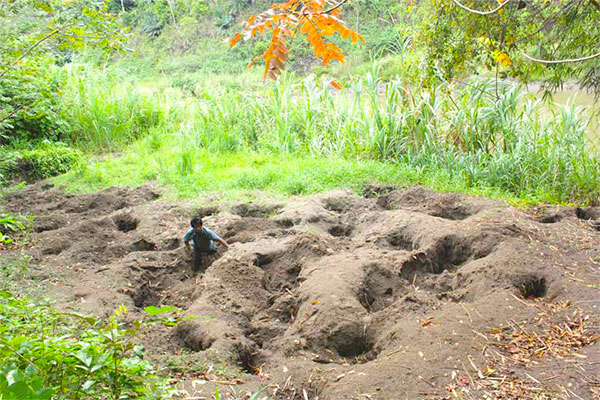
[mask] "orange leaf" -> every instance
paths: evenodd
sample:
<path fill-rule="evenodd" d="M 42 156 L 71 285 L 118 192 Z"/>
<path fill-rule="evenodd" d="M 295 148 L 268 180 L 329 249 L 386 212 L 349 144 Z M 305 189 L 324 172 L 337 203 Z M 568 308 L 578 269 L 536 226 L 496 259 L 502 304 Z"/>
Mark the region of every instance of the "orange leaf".
<path fill-rule="evenodd" d="M 242 37 L 241 33 L 237 32 L 234 37 L 230 40 L 229 45 L 231 47 L 235 46 L 235 45 Z"/>
<path fill-rule="evenodd" d="M 329 84 L 338 90 L 342 90 L 342 86 L 340 84 L 333 80 L 331 80 Z"/>

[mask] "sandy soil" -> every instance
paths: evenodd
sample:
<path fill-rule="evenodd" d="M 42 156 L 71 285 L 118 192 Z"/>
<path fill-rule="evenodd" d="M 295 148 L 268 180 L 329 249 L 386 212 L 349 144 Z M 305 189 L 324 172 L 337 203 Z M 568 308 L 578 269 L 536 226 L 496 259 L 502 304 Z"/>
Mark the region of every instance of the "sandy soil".
<path fill-rule="evenodd" d="M 60 307 L 107 316 L 120 304 L 128 306 L 132 318 L 140 317 L 144 306 L 178 305 L 194 318 L 172 329 L 159 324 L 144 328 L 142 338 L 150 358 L 170 369 L 174 359 L 187 365 L 176 374 L 181 386 L 194 398 L 211 398 L 217 380 L 223 398 L 239 398 L 266 385 L 263 394 L 276 399 L 412 399 L 488 398 L 594 398 L 600 391 L 600 345 L 597 341 L 599 329 L 600 234 L 593 224 L 599 209 L 543 208 L 520 210 L 498 201 L 434 192 L 418 187 L 399 190 L 389 187 L 366 187 L 361 197 L 344 190 L 286 201 L 197 207 L 188 202 L 162 202 L 159 190 L 149 187 L 111 189 L 91 195 L 68 196 L 47 184 L 39 183 L 4 198 L 5 210 L 36 215 L 29 253 L 33 256 L 32 279 L 41 291 L 54 297 Z M 205 272 L 196 275 L 191 271 L 191 257 L 181 242 L 192 215 L 204 215 L 206 225 L 233 244 L 208 261 Z M 525 337 L 541 338 L 538 352 L 522 353 L 517 341 Z M 569 346 L 559 341 L 575 337 Z M 556 325 L 566 333 L 553 334 Z M 218 365 L 230 366 L 219 373 Z"/>

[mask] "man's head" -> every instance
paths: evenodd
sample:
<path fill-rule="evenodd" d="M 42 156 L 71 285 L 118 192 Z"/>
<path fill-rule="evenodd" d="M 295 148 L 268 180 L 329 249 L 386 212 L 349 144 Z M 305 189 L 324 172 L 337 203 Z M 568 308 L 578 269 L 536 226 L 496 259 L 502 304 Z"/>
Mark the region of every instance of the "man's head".
<path fill-rule="evenodd" d="M 197 216 L 196 216 L 190 221 L 191 227 L 194 228 L 195 232 L 200 233 L 201 229 L 202 231 L 203 222 L 201 217 Z"/>

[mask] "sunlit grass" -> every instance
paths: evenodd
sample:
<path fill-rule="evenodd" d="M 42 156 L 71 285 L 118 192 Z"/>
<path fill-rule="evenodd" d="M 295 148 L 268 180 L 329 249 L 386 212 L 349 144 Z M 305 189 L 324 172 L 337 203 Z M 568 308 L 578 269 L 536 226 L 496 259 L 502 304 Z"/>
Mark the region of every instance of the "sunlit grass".
<path fill-rule="evenodd" d="M 310 193 L 336 187 L 358 188 L 368 181 L 401 185 L 421 183 L 439 189 L 552 202 L 586 201 L 596 197 L 600 189 L 600 161 L 586 146 L 585 109 L 572 106 L 548 106 L 513 85 L 501 84 L 497 92 L 491 82 L 476 79 L 463 88 L 445 84 L 428 89 L 401 75 L 389 82 L 380 81 L 377 65 L 364 75 L 347 80 L 345 89 L 339 92 L 312 76 L 305 79 L 285 76 L 276 84 L 260 85 L 255 74 L 249 73 L 232 79 L 233 85 L 212 87 L 209 80 L 198 79 L 191 88 L 150 87 L 129 82 L 113 88 L 115 81 L 108 77 L 73 79 L 74 85 L 66 94 L 71 120 L 78 129 L 73 131 L 71 139 L 87 148 L 120 152 L 120 157 L 82 164 L 60 181 L 80 191 L 84 186 L 96 189 L 112 185 L 140 184 L 151 179 L 167 185 L 181 196 L 188 197 L 209 191 L 240 192 L 265 190 L 288 195 Z"/>

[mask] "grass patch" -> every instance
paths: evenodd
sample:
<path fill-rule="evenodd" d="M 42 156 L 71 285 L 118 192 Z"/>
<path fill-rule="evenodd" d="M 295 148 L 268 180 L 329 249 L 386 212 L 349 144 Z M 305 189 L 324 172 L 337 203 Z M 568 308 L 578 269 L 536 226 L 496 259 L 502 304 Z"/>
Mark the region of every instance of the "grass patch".
<path fill-rule="evenodd" d="M 184 157 L 176 153 L 167 159 L 164 151 L 140 157 L 138 152 L 129 152 L 118 158 L 83 165 L 64 175 L 54 178 L 54 182 L 75 193 L 90 193 L 112 186 L 139 186 L 151 180 L 170 188 L 170 197 L 191 199 L 209 193 L 220 193 L 224 198 L 249 199 L 260 196 L 259 191 L 282 198 L 292 195 L 309 194 L 342 187 L 360 192 L 366 184 L 389 184 L 401 187 L 420 184 L 441 191 L 453 191 L 518 201 L 517 197 L 507 192 L 500 191 L 496 188 L 469 186 L 465 180 L 461 180 L 442 170 L 428 170 L 400 163 L 392 163 L 373 160 L 349 159 L 334 157 L 317 158 L 306 155 L 287 155 L 275 156 L 271 154 L 251 153 L 213 153 L 199 149 L 190 156 L 189 172 L 184 174 L 176 167 L 177 157 Z M 527 201 L 543 201 L 541 197 L 530 197 Z"/>
<path fill-rule="evenodd" d="M 9 181 L 21 179 L 30 181 L 46 178 L 64 173 L 70 169 L 82 157 L 82 152 L 76 149 L 59 142 L 52 142 L 44 141 L 44 142 L 32 144 L 0 147 L 0 185 Z"/>

